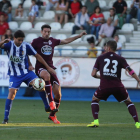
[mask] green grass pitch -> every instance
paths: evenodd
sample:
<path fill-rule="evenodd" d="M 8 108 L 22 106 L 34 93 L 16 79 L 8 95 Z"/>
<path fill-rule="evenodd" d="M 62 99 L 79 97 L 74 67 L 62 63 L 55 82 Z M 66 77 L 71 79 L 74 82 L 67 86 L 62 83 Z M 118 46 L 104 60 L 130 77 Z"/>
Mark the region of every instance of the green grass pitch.
<path fill-rule="evenodd" d="M 57 114 L 58 119 L 61 121 L 61 125 L 56 125 L 48 119 L 48 113 L 45 113 L 43 104 L 41 100 L 14 100 L 12 110 L 11 109 L 9 124 L 7 125 L 0 124 L 0 140 L 140 140 L 140 129 L 136 129 L 134 125 L 134 121 L 128 112 L 126 105 L 124 103 L 110 102 L 100 102 L 100 110 L 99 115 L 100 127 L 96 128 L 87 128 L 86 125 L 92 121 L 93 121 L 90 104 L 90 102 L 72 101 L 62 101 L 61 103 L 60 110 Z M 5 103 L 5 100 L 0 99 L 0 120 L 2 123 L 3 117 Z M 135 103 L 139 115 L 140 117 L 140 103 Z"/>

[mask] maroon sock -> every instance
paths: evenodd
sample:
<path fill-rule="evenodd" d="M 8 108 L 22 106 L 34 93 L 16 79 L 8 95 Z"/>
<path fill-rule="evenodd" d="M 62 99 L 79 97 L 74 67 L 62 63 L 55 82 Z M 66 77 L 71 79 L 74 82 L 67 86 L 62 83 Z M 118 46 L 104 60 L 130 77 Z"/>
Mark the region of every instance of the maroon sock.
<path fill-rule="evenodd" d="M 49 102 L 54 101 L 53 99 L 52 92 L 52 87 L 50 81 L 45 81 L 46 87 L 45 85 L 45 90 L 48 96 Z"/>
<path fill-rule="evenodd" d="M 129 111 L 129 112 L 133 118 L 135 122 L 139 122 L 137 112 L 135 107 L 133 103 L 131 102 L 130 102 L 126 104 Z"/>
<path fill-rule="evenodd" d="M 56 105 L 56 107 L 57 109 L 60 105 L 60 100 L 61 102 L 60 98 L 59 100 L 54 98 L 54 101 Z M 51 112 L 50 115 L 51 116 L 55 116 L 56 112 L 55 113 Z"/>
<path fill-rule="evenodd" d="M 92 112 L 94 119 L 98 119 L 99 106 L 99 103 L 95 101 L 92 101 L 91 106 Z"/>

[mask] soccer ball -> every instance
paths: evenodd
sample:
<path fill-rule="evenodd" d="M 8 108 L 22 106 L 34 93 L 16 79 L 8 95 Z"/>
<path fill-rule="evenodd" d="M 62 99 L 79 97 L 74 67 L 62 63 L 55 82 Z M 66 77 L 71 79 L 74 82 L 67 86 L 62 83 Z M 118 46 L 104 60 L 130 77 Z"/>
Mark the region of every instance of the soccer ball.
<path fill-rule="evenodd" d="M 36 78 L 33 83 L 33 87 L 35 90 L 39 90 L 39 91 L 43 89 L 45 87 L 45 83 L 43 79 L 39 78 Z"/>

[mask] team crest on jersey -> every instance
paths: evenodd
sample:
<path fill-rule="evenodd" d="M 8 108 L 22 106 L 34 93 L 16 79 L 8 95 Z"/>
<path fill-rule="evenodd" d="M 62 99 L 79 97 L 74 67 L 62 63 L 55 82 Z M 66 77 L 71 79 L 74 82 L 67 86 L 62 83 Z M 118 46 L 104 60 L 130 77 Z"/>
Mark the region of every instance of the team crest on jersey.
<path fill-rule="evenodd" d="M 80 69 L 77 63 L 77 62 L 70 58 L 64 58 L 60 60 L 55 64 L 55 67 L 57 67 L 57 71 L 56 69 L 58 78 L 60 81 L 61 85 L 66 86 L 72 85 L 74 83 L 78 80 L 80 73 Z"/>
<path fill-rule="evenodd" d="M 50 40 L 48 41 L 49 45 L 52 45 L 52 41 Z"/>
<path fill-rule="evenodd" d="M 52 48 L 53 47 L 46 45 L 41 48 L 41 52 L 45 55 L 50 55 L 52 52 Z"/>

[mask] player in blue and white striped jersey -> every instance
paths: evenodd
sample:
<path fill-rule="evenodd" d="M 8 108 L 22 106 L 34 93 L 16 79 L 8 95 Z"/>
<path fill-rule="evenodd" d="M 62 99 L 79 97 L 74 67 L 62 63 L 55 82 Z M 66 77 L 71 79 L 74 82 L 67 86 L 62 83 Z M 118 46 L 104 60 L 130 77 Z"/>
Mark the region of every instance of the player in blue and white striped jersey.
<path fill-rule="evenodd" d="M 8 123 L 9 115 L 12 104 L 12 100 L 13 101 L 18 90 L 22 82 L 26 83 L 28 86 L 32 86 L 34 81 L 37 77 L 33 71 L 32 72 L 33 68 L 28 60 L 28 55 L 34 55 L 38 61 L 42 63 L 47 69 L 49 71 L 53 73 L 55 73 L 55 71 L 51 68 L 48 65 L 44 60 L 34 49 L 29 43 L 23 42 L 25 36 L 23 32 L 20 30 L 19 30 L 15 32 L 14 37 L 14 41 L 11 41 L 7 39 L 3 41 L 0 42 L 0 48 L 2 48 L 6 51 L 9 58 L 9 66 L 8 75 L 10 76 L 9 83 L 9 92 L 8 97 L 6 101 L 5 108 L 5 114 L 3 123 L 6 124 Z M 50 107 L 47 105 L 46 105 L 46 106 Z"/>

